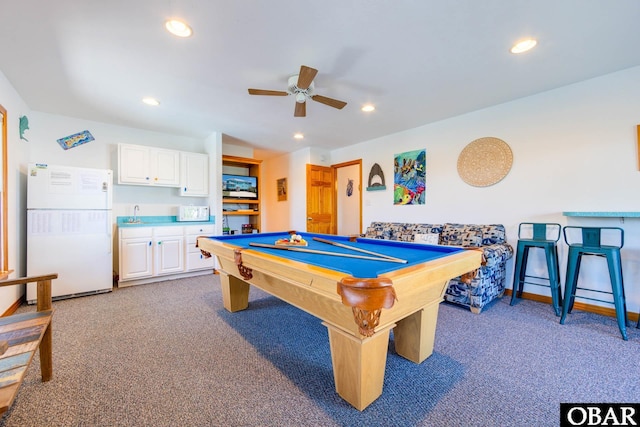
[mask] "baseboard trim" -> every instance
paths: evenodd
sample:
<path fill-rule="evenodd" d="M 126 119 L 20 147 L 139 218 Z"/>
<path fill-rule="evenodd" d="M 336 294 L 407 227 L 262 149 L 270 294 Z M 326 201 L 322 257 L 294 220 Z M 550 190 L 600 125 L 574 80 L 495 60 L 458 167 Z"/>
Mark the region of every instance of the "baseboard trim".
<path fill-rule="evenodd" d="M 214 268 L 205 268 L 207 269 L 195 270 L 187 272 L 177 273 L 165 275 L 154 276 L 138 279 L 128 280 L 124 281 L 120 280 L 117 285 L 118 288 L 122 288 L 132 286 L 155 283 L 159 282 L 191 277 L 214 274 Z"/>
<path fill-rule="evenodd" d="M 574 310 L 579 310 L 616 318 L 615 308 L 613 308 L 598 306 L 578 301 L 575 301 L 574 306 Z M 550 296 L 546 296 L 532 293 L 522 292 L 522 298 L 524 299 L 551 304 L 552 304 L 552 300 Z M 637 322 L 640 314 L 627 311 L 628 321 Z M 512 293 L 512 289 L 505 289 L 505 297 L 511 297 Z"/>
<path fill-rule="evenodd" d="M 11 315 L 15 313 L 20 306 L 25 300 L 25 296 L 24 295 L 17 300 L 3 313 L 1 317 L 3 317 Z"/>

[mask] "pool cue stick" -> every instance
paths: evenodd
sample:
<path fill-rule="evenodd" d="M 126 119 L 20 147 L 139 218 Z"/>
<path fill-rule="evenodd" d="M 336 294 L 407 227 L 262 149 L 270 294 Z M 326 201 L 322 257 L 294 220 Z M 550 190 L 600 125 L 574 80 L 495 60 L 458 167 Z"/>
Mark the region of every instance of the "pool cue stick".
<path fill-rule="evenodd" d="M 248 246 L 262 247 L 266 248 L 310 253 L 333 256 L 351 258 L 355 258 L 368 260 L 379 261 L 402 263 L 407 263 L 406 260 L 371 257 L 351 254 L 347 254 L 332 252 L 310 249 L 299 247 L 291 246 L 275 245 L 258 243 L 250 242 Z"/>
<path fill-rule="evenodd" d="M 326 239 L 315 237 L 313 237 L 313 240 L 343 248 L 365 253 L 379 257 L 388 259 L 393 260 L 403 261 L 402 259 L 395 257 L 371 251 L 348 245 L 343 244 Z"/>

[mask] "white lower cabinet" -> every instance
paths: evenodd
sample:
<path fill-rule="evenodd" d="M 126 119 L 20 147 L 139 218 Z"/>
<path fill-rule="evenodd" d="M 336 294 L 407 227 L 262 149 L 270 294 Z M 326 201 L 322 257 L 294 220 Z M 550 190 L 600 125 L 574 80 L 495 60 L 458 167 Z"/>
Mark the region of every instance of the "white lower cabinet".
<path fill-rule="evenodd" d="M 185 277 L 195 272 L 203 273 L 214 268 L 214 258 L 205 258 L 196 246 L 197 236 L 212 235 L 214 231 L 214 225 L 193 225 L 188 226 L 127 227 L 119 229 L 119 286 L 127 286 L 169 279 L 175 277 Z"/>
<path fill-rule="evenodd" d="M 154 275 L 163 275 L 176 273 L 180 273 L 184 271 L 184 232 L 183 227 L 166 226 L 168 227 L 153 227 L 154 243 Z"/>
<path fill-rule="evenodd" d="M 151 277 L 153 274 L 153 241 L 152 228 L 128 228 L 126 229 L 120 229 L 119 238 L 119 281 L 125 281 Z"/>

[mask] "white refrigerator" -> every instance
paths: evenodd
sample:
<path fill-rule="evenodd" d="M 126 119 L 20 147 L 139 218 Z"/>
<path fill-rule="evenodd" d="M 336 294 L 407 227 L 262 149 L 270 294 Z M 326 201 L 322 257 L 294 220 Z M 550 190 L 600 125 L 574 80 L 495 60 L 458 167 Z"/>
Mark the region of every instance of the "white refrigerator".
<path fill-rule="evenodd" d="M 55 300 L 112 291 L 113 284 L 112 223 L 112 171 L 32 163 L 27 166 L 27 272 L 29 276 L 52 273 L 58 273 L 58 278 L 52 282 L 52 295 Z M 37 293 L 36 283 L 27 284 L 27 302 L 31 304 L 36 301 Z"/>

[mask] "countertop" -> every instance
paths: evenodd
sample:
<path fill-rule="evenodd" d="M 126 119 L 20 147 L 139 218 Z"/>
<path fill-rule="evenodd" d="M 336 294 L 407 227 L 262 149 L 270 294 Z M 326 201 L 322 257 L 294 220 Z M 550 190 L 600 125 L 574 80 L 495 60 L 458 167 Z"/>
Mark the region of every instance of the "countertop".
<path fill-rule="evenodd" d="M 132 222 L 133 218 L 132 216 L 117 216 L 117 226 L 122 228 L 141 227 L 170 226 L 208 225 L 215 224 L 215 217 L 211 215 L 209 221 L 182 221 L 184 222 L 177 221 L 176 216 L 140 216 L 136 218 L 138 222 Z"/>
<path fill-rule="evenodd" d="M 577 212 L 563 212 L 563 216 L 580 217 L 608 217 L 627 218 L 640 217 L 640 212 L 622 212 L 610 211 L 612 212 L 604 211 L 591 212 L 585 211 L 581 211 Z"/>

